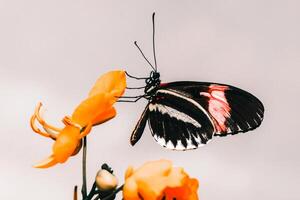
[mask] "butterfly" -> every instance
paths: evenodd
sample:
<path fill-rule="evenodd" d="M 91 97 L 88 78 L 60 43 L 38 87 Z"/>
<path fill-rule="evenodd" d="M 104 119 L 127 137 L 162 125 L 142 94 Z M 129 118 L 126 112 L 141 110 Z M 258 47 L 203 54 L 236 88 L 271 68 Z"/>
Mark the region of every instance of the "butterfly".
<path fill-rule="evenodd" d="M 149 77 L 139 77 L 133 76 L 126 72 L 127 77 L 139 80 L 145 80 L 145 86 L 126 89 L 144 89 L 144 94 L 137 96 L 122 96 L 119 102 L 136 102 L 144 97 L 148 102 L 131 135 L 130 142 L 134 146 L 142 136 L 147 122 L 150 128 L 151 133 L 157 143 L 164 147 L 174 150 L 185 150 L 194 149 L 205 144 L 215 136 L 224 136 L 247 132 L 256 128 L 261 125 L 264 115 L 264 107 L 261 101 L 253 95 L 248 92 L 233 86 L 224 84 L 205 82 L 183 81 L 165 83 L 161 83 L 160 74 L 157 70 L 157 64 L 155 52 L 155 25 L 154 20 L 155 12 L 152 16 L 153 34 L 153 52 L 155 65 L 153 66 L 143 53 L 136 41 L 134 43 L 144 58 L 148 63 L 152 69 Z"/>

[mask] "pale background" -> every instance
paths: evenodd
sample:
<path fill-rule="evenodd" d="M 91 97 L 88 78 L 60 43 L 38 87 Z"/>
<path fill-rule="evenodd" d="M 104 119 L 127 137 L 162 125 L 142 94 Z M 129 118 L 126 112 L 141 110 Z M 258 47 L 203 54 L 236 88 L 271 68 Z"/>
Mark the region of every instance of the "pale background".
<path fill-rule="evenodd" d="M 32 199 L 59 200 L 72 199 L 73 185 L 81 185 L 81 155 L 69 159 L 67 163 L 44 170 L 35 169 L 30 166 L 49 155 L 52 142 L 32 132 L 29 126 L 29 119 L 38 101 L 42 101 L 47 109 L 45 115 L 49 122 L 59 125 L 63 116 L 70 115 L 74 107 L 85 98 L 89 90 L 99 75 L 111 69 L 125 69 L 134 74 L 141 76 L 148 76 L 150 69 L 132 43 L 137 39 L 148 57 L 152 57 L 151 44 L 151 15 L 154 10 L 157 14 L 157 55 L 159 68 L 163 81 L 192 80 L 220 82 L 235 85 L 251 92 L 263 101 L 266 109 L 265 120 L 260 128 L 250 133 L 224 138 L 216 138 L 208 145 L 197 150 L 186 152 L 176 152 L 165 150 L 155 143 L 147 127 L 141 141 L 134 147 L 129 146 L 129 137 L 146 103 L 143 99 L 135 104 L 117 104 L 118 115 L 115 119 L 95 128 L 89 136 L 88 159 L 88 181 L 91 186 L 95 173 L 103 162 L 107 162 L 114 168 L 122 184 L 124 172 L 128 165 L 140 166 L 144 161 L 165 158 L 173 160 L 176 165 L 185 167 L 191 176 L 199 178 L 200 184 L 199 195 L 202 200 L 251 200 L 255 199 L 292 200 L 300 200 L 299 112 L 300 82 L 299 76 L 300 52 L 299 1 L 261 0 L 244 1 L 238 0 L 202 1 L 198 0 L 174 1 L 139 1 L 63 0 L 42 1 L 38 0 L 0 0 L 0 116 L 1 120 L 0 171 L 0 199 Z M 130 80 L 130 86 L 138 86 L 143 83 Z"/>

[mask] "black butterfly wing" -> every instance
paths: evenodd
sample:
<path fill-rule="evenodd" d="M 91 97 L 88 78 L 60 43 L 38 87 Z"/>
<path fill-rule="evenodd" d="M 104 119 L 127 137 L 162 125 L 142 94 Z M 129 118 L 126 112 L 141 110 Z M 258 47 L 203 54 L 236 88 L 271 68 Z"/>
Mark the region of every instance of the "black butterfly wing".
<path fill-rule="evenodd" d="M 147 121 L 149 116 L 149 103 L 148 103 L 141 116 L 132 133 L 130 140 L 131 145 L 135 145 L 141 137 L 144 131 L 146 124 Z"/>
<path fill-rule="evenodd" d="M 241 132 L 245 132 L 254 129 L 260 125 L 263 119 L 264 109 L 263 105 L 256 97 L 245 91 L 232 86 L 222 84 L 202 82 L 171 82 L 173 83 L 161 84 L 160 86 L 145 109 L 131 137 L 131 144 L 134 145 L 140 138 L 144 130 L 147 120 L 148 120 L 152 135 L 159 144 L 169 149 L 184 150 L 196 148 L 202 144 L 206 144 L 214 136 L 225 136 L 229 134 L 235 134 Z"/>
<path fill-rule="evenodd" d="M 192 99 L 187 95 L 166 89 L 159 89 L 149 104 L 149 126 L 150 126 L 152 135 L 159 144 L 169 149 L 181 150 L 194 149 L 202 144 L 206 144 L 210 140 L 211 140 L 214 133 L 214 127 L 213 122 L 206 110 L 202 106 L 200 103 Z"/>
<path fill-rule="evenodd" d="M 199 103 L 209 115 L 214 125 L 214 136 L 225 136 L 229 134 L 236 134 L 240 132 L 245 132 L 257 128 L 262 122 L 264 114 L 264 107 L 260 100 L 253 95 L 243 90 L 233 86 L 223 84 L 203 82 L 174 82 L 162 85 L 158 91 L 163 90 L 171 91 L 187 97 Z"/>
<path fill-rule="evenodd" d="M 192 103 L 183 98 L 169 94 L 159 93 L 160 97 L 148 103 L 135 127 L 130 139 L 131 144 L 135 145 L 142 136 L 147 120 L 152 134 L 152 135 L 160 145 L 170 149 L 184 150 L 197 148 L 200 144 L 206 144 L 212 137 L 214 132 L 213 123 L 209 118 L 209 116 L 204 113 L 196 102 Z M 188 115 L 184 113 L 190 113 Z M 185 106 L 182 107 L 183 103 Z"/>

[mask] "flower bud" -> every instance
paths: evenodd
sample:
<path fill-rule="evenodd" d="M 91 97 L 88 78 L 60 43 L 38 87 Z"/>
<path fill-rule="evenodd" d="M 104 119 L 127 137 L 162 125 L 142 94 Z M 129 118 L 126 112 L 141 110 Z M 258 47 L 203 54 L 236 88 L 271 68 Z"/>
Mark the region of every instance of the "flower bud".
<path fill-rule="evenodd" d="M 112 190 L 116 188 L 118 184 L 118 180 L 113 174 L 108 171 L 104 169 L 100 169 L 102 170 L 99 170 L 96 176 L 96 184 L 99 190 L 104 191 Z"/>

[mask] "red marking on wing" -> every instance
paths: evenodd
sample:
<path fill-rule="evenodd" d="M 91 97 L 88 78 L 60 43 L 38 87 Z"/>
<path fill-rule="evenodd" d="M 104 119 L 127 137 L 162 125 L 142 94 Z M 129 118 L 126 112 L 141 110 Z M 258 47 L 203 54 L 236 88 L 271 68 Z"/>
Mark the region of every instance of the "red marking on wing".
<path fill-rule="evenodd" d="M 160 83 L 160 86 L 163 87 L 169 84 L 167 83 Z"/>
<path fill-rule="evenodd" d="M 208 109 L 209 113 L 213 116 L 216 129 L 217 132 L 225 132 L 227 129 L 226 124 L 225 126 L 226 118 L 230 118 L 230 107 L 227 101 L 224 92 L 229 88 L 226 86 L 214 85 L 210 85 L 209 88 L 208 92 L 201 92 L 201 95 L 207 96 L 209 98 L 208 105 Z"/>

